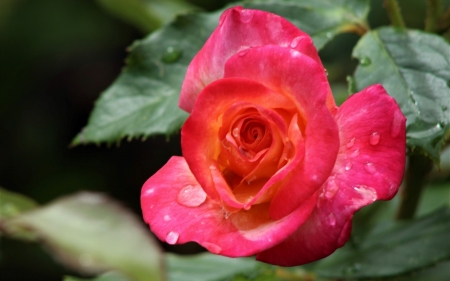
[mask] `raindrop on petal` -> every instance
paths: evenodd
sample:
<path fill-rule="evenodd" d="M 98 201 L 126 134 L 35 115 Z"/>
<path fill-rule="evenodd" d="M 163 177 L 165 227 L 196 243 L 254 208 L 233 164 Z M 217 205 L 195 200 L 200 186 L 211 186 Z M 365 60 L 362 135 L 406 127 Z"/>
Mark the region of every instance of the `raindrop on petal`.
<path fill-rule="evenodd" d="M 350 155 L 351 158 L 353 158 L 357 157 L 360 153 L 360 149 L 358 148 L 354 150 Z"/>
<path fill-rule="evenodd" d="M 214 254 L 219 254 L 222 250 L 223 249 L 219 246 L 215 244 L 208 242 L 204 242 L 200 244 L 210 252 Z"/>
<path fill-rule="evenodd" d="M 170 216 L 169 215 L 165 215 L 164 217 L 164 221 L 166 221 L 167 222 L 171 220 Z"/>
<path fill-rule="evenodd" d="M 168 244 L 173 245 L 177 243 L 179 237 L 179 233 L 178 233 L 174 231 L 170 231 L 167 235 L 165 240 Z"/>
<path fill-rule="evenodd" d="M 351 170 L 352 166 L 352 163 L 350 162 L 348 162 L 345 167 L 346 172 L 347 171 Z"/>
<path fill-rule="evenodd" d="M 332 213 L 329 215 L 328 216 L 327 220 L 329 225 L 332 226 L 334 226 L 336 223 L 336 219 L 333 213 Z"/>
<path fill-rule="evenodd" d="M 153 188 L 146 190 L 144 193 L 144 195 L 148 196 L 149 195 L 153 193 L 154 192 L 154 188 Z"/>
<path fill-rule="evenodd" d="M 334 198 L 334 197 L 339 189 L 339 182 L 334 178 L 336 177 L 330 177 L 328 181 L 327 186 L 325 193 L 325 197 L 330 200 L 330 199 Z"/>
<path fill-rule="evenodd" d="M 248 23 L 253 19 L 254 13 L 253 11 L 248 9 L 245 9 L 241 11 L 240 20 L 244 23 Z"/>
<path fill-rule="evenodd" d="M 241 50 L 239 53 L 238 51 L 238 56 L 243 57 L 244 56 L 249 52 L 250 48 L 248 48 Z"/>
<path fill-rule="evenodd" d="M 351 148 L 354 144 L 355 142 L 355 138 L 352 138 L 346 145 L 347 148 Z"/>
<path fill-rule="evenodd" d="M 188 185 L 186 186 L 180 190 L 177 196 L 177 202 L 181 205 L 188 207 L 196 207 L 202 204 L 206 199 L 206 194 L 202 188 L 198 185 Z"/>
<path fill-rule="evenodd" d="M 380 140 L 380 134 L 377 132 L 373 132 L 370 137 L 369 139 L 369 143 L 374 146 L 378 144 Z"/>
<path fill-rule="evenodd" d="M 403 120 L 402 115 L 399 111 L 396 111 L 394 114 L 393 120 L 391 128 L 391 136 L 392 138 L 396 138 L 399 134 L 400 133 Z"/>
<path fill-rule="evenodd" d="M 290 44 L 291 49 L 292 48 L 296 48 L 301 40 L 302 40 L 303 37 L 301 36 L 297 36 L 299 37 L 295 37 Z"/>
<path fill-rule="evenodd" d="M 369 162 L 367 162 L 364 167 L 367 172 L 371 174 L 374 174 L 376 172 L 376 168 L 373 163 Z"/>

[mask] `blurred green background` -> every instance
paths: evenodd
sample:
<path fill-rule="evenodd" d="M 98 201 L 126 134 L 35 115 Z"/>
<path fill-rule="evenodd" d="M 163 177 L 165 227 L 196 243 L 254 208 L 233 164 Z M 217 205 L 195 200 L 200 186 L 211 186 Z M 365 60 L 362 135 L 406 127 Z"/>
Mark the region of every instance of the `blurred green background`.
<path fill-rule="evenodd" d="M 140 216 L 140 189 L 145 180 L 158 170 L 173 155 L 181 155 L 179 134 L 167 139 L 163 136 L 152 137 L 145 141 L 122 141 L 119 147 L 96 146 L 92 145 L 69 148 L 72 138 L 86 125 L 89 114 L 98 95 L 111 84 L 120 72 L 127 54 L 126 49 L 134 40 L 142 38 L 145 32 L 115 17 L 92 0 L 0 0 L 0 186 L 26 195 L 43 204 L 60 196 L 83 190 L 88 190 L 104 192 L 119 200 Z M 64 274 L 75 274 L 57 264 L 40 246 L 11 240 L 2 237 L 0 241 L 0 280 L 60 280 Z M 358 39 L 357 35 L 347 34 L 334 39 L 321 53 L 338 99 L 343 100 L 347 95 L 345 77 L 353 72 L 357 62 L 350 58 L 352 48 Z M 408 27 L 422 28 L 425 11 L 425 0 L 400 1 Z M 388 20 L 382 8 L 380 0 L 372 0 L 372 9 L 369 20 L 372 27 L 388 24 Z M 217 9 L 232 1 L 191 0 L 190 4 L 205 10 Z M 168 249 L 180 252 L 199 251 L 199 246 L 190 245 Z"/>

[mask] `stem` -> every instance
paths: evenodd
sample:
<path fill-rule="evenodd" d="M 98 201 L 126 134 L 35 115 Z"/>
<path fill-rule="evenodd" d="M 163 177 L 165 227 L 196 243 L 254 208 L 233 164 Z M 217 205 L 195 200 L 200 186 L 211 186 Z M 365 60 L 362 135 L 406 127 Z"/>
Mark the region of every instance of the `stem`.
<path fill-rule="evenodd" d="M 429 32 L 433 32 L 437 31 L 438 27 L 437 27 L 439 19 L 443 12 L 442 0 L 427 0 L 427 13 L 425 21 L 425 31 Z"/>
<path fill-rule="evenodd" d="M 389 17 L 393 26 L 395 27 L 404 28 L 405 26 L 404 20 L 401 14 L 400 9 L 400 8 L 397 1 L 395 0 L 384 0 L 384 6 L 387 11 Z"/>
<path fill-rule="evenodd" d="M 427 182 L 426 176 L 431 170 L 433 166 L 432 160 L 422 155 L 411 155 L 409 158 L 409 165 L 406 174 L 405 185 L 402 191 L 401 196 L 401 201 L 399 209 L 397 215 L 397 219 L 410 219 L 414 217 L 419 201 L 422 191 L 425 186 Z"/>

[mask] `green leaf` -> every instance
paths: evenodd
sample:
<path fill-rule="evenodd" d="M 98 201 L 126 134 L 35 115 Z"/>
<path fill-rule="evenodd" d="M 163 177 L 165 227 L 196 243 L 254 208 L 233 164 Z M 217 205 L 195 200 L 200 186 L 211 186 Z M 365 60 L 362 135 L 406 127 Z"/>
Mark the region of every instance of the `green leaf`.
<path fill-rule="evenodd" d="M 6 220 L 10 218 L 32 209 L 36 207 L 37 203 L 33 200 L 18 193 L 12 192 L 7 190 L 0 187 L 0 224 Z"/>
<path fill-rule="evenodd" d="M 91 274 L 104 272 L 113 269 L 118 270 L 135 281 L 162 280 L 160 252 L 149 232 L 133 214 L 105 196 L 99 194 L 83 192 L 72 196 L 59 199 L 44 207 L 26 213 L 6 221 L 3 225 L 7 233 L 13 235 L 22 229 L 27 229 L 35 233 L 59 261 L 83 273 Z"/>
<path fill-rule="evenodd" d="M 113 271 L 109 271 L 111 272 L 107 272 L 97 277 L 88 279 L 75 277 L 71 276 L 65 276 L 63 280 L 64 281 L 132 281 L 132 280 L 127 278 L 121 274 Z"/>
<path fill-rule="evenodd" d="M 153 33 L 144 39 L 136 42 L 130 48 L 131 53 L 128 58 L 128 65 L 114 83 L 99 98 L 91 115 L 87 126 L 76 137 L 73 141 L 73 145 L 106 142 L 110 143 L 119 141 L 126 136 L 130 138 L 160 134 L 169 134 L 178 130 L 187 117 L 187 113 L 178 108 L 179 94 L 188 64 L 204 43 L 216 26 L 221 12 L 211 14 L 181 15 L 174 22 Z"/>
<path fill-rule="evenodd" d="M 445 207 L 427 216 L 412 221 L 404 222 L 396 222 L 379 225 L 362 240 L 358 243 L 354 242 L 347 243 L 345 247 L 334 254 L 333 258 L 318 265 L 316 269 L 319 276 L 333 278 L 376 278 L 394 276 L 428 267 L 444 260 L 450 259 L 450 239 L 447 238 L 450 231 L 450 209 Z"/>
<path fill-rule="evenodd" d="M 114 15 L 128 23 L 132 24 L 144 32 L 148 33 L 160 27 L 173 19 L 174 15 L 191 10 L 195 9 L 195 6 L 183 0 L 97 0 L 97 3 L 113 15 Z"/>
<path fill-rule="evenodd" d="M 369 0 L 317 0 L 313 1 L 309 0 L 286 0 L 282 1 L 276 0 L 253 0 L 248 4 L 244 5 L 245 7 L 269 11 L 284 17 L 311 36 L 318 51 L 328 42 L 337 35 L 344 32 L 352 32 L 362 34 L 369 28 L 366 21 L 370 6 Z"/>
<path fill-rule="evenodd" d="M 380 82 L 396 100 L 407 118 L 407 143 L 410 150 L 422 153 L 432 158 L 435 162 L 439 163 L 439 155 L 446 133 L 450 127 L 450 45 L 441 37 L 423 32 L 411 30 L 403 31 L 392 28 L 382 28 L 367 33 L 358 43 L 353 52 L 353 56 L 359 59 L 360 63 L 355 72 L 356 89 L 361 90 L 367 86 Z"/>
<path fill-rule="evenodd" d="M 258 268 L 260 263 L 250 258 L 231 258 L 206 253 L 190 256 L 179 256 L 172 254 L 166 254 L 166 260 L 168 272 L 168 281 L 215 281 L 227 279 L 231 278 L 238 274 L 253 272 L 260 269 Z"/>

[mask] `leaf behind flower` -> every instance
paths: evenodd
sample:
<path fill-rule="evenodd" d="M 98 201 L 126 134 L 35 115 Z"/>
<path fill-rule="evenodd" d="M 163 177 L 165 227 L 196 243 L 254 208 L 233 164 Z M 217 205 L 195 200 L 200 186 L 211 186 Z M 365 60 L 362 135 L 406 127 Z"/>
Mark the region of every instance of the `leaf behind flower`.
<path fill-rule="evenodd" d="M 353 52 L 353 56 L 359 59 L 360 63 L 354 75 L 357 91 L 361 90 L 367 86 L 380 82 L 386 89 L 389 94 L 395 98 L 407 119 L 407 146 L 412 151 L 417 151 L 430 157 L 438 164 L 440 151 L 450 127 L 450 46 L 442 37 L 424 32 L 412 30 L 403 31 L 388 27 L 368 32 L 358 43 Z"/>

